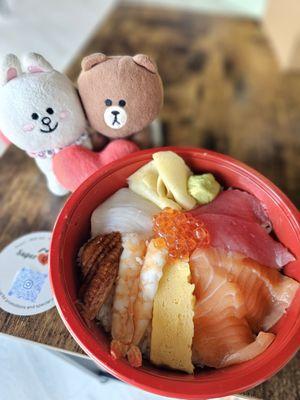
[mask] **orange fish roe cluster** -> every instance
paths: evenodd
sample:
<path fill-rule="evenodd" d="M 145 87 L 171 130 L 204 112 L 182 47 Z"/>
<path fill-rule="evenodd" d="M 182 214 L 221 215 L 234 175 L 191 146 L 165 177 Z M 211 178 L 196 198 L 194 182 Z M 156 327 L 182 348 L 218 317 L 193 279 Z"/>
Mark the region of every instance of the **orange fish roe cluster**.
<path fill-rule="evenodd" d="M 154 217 L 154 222 L 153 229 L 155 238 L 155 243 L 157 247 L 166 246 L 171 257 L 183 259 L 187 259 L 196 247 L 201 247 L 208 246 L 210 242 L 209 234 L 204 224 L 200 221 L 195 219 L 192 215 L 176 210 L 170 208 L 166 208 Z"/>

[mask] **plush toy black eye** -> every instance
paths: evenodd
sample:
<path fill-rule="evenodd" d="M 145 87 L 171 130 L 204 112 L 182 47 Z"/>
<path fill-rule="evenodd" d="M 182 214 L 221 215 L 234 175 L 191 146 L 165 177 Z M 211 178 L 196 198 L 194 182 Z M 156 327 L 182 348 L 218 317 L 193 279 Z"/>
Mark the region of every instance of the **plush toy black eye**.
<path fill-rule="evenodd" d="M 46 112 L 51 115 L 52 114 L 54 113 L 54 110 L 50 107 L 46 109 Z"/>
<path fill-rule="evenodd" d="M 37 113 L 33 113 L 31 116 L 33 120 L 37 120 L 39 117 Z"/>
<path fill-rule="evenodd" d="M 126 105 L 126 101 L 124 100 L 120 100 L 119 102 L 119 106 L 122 107 L 124 107 Z"/>
<path fill-rule="evenodd" d="M 108 99 L 105 100 L 105 105 L 107 106 L 111 106 L 112 104 L 112 100 Z"/>

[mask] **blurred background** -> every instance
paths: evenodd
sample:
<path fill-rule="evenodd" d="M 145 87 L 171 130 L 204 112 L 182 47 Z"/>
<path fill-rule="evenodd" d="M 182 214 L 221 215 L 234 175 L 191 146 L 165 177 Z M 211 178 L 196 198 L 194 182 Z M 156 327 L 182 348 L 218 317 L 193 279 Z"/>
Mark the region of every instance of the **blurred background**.
<path fill-rule="evenodd" d="M 299 156 L 300 94 L 300 30 L 299 26 L 300 6 L 296 0 L 251 0 L 247 1 L 233 0 L 122 0 L 43 0 L 0 0 L 0 54 L 14 52 L 19 55 L 27 51 L 35 51 L 45 55 L 58 71 L 64 71 L 75 83 L 80 70 L 80 62 L 83 56 L 99 51 L 109 54 L 126 54 L 145 53 L 153 56 L 157 63 L 164 82 L 165 94 L 165 103 L 161 116 L 163 131 L 163 144 L 199 146 L 217 150 L 231 155 L 252 165 L 273 180 L 299 205 L 300 199 L 300 160 Z M 149 137 L 145 136 L 138 140 L 145 147 L 150 147 Z"/>
<path fill-rule="evenodd" d="M 296 0 L 102 0 L 0 0 L 0 56 L 13 51 L 18 56 L 30 50 L 43 54 L 57 70 L 65 72 L 76 85 L 82 57 L 93 52 L 102 52 L 111 55 L 145 53 L 155 58 L 164 83 L 165 103 L 160 116 L 161 130 L 158 139 L 149 131 L 136 138 L 142 147 L 150 147 L 156 144 L 204 147 L 225 153 L 249 164 L 274 181 L 299 208 L 300 201 L 300 3 Z M 43 178 L 31 159 L 24 153 L 0 139 L 0 183 L 1 193 L 0 231 L 1 248 L 15 238 L 32 230 L 51 228 L 64 200 L 55 198 L 48 192 Z M 299 354 L 286 368 L 268 382 L 251 391 L 251 395 L 261 398 L 295 400 L 300 398 Z M 29 379 L 35 390 L 21 399 L 35 399 L 37 394 L 44 399 L 95 399 L 100 397 L 74 390 L 66 393 L 67 385 L 50 396 L 51 388 L 43 386 L 43 378 L 36 372 Z M 35 357 L 32 351 L 0 341 L 0 367 L 3 372 L 3 363 L 13 358 L 27 360 L 29 365 L 34 365 L 36 359 L 46 359 L 45 364 L 50 363 L 44 350 Z M 12 398 L 14 384 L 9 382 L 8 375 L 0 374 L 0 399 Z M 12 335 L 12 322 L 4 313 L 0 313 L 0 332 Z M 122 391 L 118 398 L 142 399 L 142 393 Z M 67 368 L 66 376 L 58 367 L 52 369 L 67 382 L 76 373 Z M 12 362 L 10 371 L 18 367 Z M 83 380 L 85 386 L 93 384 Z"/>

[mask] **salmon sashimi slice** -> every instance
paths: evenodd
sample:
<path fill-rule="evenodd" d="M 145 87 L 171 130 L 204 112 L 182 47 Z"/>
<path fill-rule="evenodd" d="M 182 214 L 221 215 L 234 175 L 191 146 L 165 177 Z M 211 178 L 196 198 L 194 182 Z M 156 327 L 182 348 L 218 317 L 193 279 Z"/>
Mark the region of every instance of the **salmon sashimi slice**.
<path fill-rule="evenodd" d="M 229 355 L 225 357 L 221 365 L 223 367 L 241 363 L 252 359 L 254 353 L 260 354 L 266 350 L 273 341 L 275 337 L 275 335 L 271 333 L 260 332 L 256 338 L 255 341 L 251 343 L 247 346 L 233 354 Z"/>
<path fill-rule="evenodd" d="M 209 263 L 211 266 L 221 268 L 226 274 L 226 280 L 236 283 L 243 294 L 247 311 L 246 318 L 252 329 L 256 334 L 263 330 L 269 330 L 282 316 L 290 305 L 300 285 L 294 280 L 282 274 L 277 269 L 272 269 L 257 262 L 238 253 L 228 252 L 221 249 L 211 247 L 204 249 L 196 249 L 192 256 L 193 262 L 199 265 Z"/>
<path fill-rule="evenodd" d="M 219 267 L 213 266 L 208 258 L 192 257 L 190 261 L 190 265 L 192 277 L 192 281 L 195 285 L 195 291 L 196 301 L 194 319 L 193 360 L 194 364 L 219 368 L 242 362 L 246 360 L 254 358 L 267 348 L 273 340 L 275 336 L 270 333 L 263 333 L 263 342 L 260 335 L 255 339 L 246 318 L 247 310 L 244 303 L 244 297 L 237 284 L 228 280 L 228 275 L 227 271 Z"/>

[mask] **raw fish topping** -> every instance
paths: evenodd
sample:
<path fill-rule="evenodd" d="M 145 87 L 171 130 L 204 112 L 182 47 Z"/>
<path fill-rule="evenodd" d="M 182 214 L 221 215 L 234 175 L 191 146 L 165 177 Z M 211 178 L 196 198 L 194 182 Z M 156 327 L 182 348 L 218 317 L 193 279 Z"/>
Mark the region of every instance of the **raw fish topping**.
<path fill-rule="evenodd" d="M 259 224 L 251 222 L 235 217 L 225 215 L 209 214 L 203 214 L 199 215 L 200 221 L 205 224 L 210 233 L 211 245 L 215 247 L 230 251 L 238 252 L 245 255 L 266 266 L 279 269 L 288 263 L 295 260 L 293 256 L 280 242 L 273 239 Z"/>
<path fill-rule="evenodd" d="M 280 319 L 290 305 L 296 293 L 300 286 L 298 282 L 282 274 L 274 268 L 270 268 L 240 254 L 233 252 L 227 252 L 221 249 L 211 247 L 203 249 L 196 249 L 191 256 L 190 263 L 192 271 L 201 279 L 205 266 L 209 265 L 215 273 L 219 270 L 227 281 L 238 285 L 244 297 L 243 302 L 246 308 L 245 316 L 253 332 L 257 334 L 262 330 L 268 330 L 274 326 L 276 322 Z"/>
<path fill-rule="evenodd" d="M 210 213 L 208 214 L 224 215 L 241 219 L 251 222 L 257 223 L 261 225 L 271 227 L 271 223 L 267 214 L 261 202 L 254 196 L 241 190 L 235 189 L 227 190 L 220 193 L 213 202 L 196 208 L 191 212 L 194 216 Z"/>
<path fill-rule="evenodd" d="M 260 332 L 256 339 L 247 320 L 247 313 L 248 311 L 243 293 L 243 288 L 231 279 L 226 270 L 215 263 L 215 258 L 218 252 L 212 248 L 206 249 L 197 249 L 193 255 L 190 264 L 192 276 L 192 281 L 195 285 L 195 292 L 196 300 L 194 320 L 193 362 L 198 365 L 206 365 L 212 367 L 219 368 L 249 360 L 259 355 L 271 344 L 275 337 L 272 333 L 268 333 Z M 227 258 L 225 253 L 221 266 L 231 262 L 232 258 Z"/>
<path fill-rule="evenodd" d="M 118 231 L 122 234 L 134 232 L 147 236 L 151 235 L 152 227 L 152 217 L 161 210 L 154 204 L 127 188 L 122 188 L 116 192 L 94 210 L 91 219 L 91 232 L 93 236 L 103 233 L 109 233 L 113 231 Z"/>
<path fill-rule="evenodd" d="M 229 251 L 238 252 L 247 256 L 262 264 L 270 267 L 279 269 L 288 263 L 295 260 L 293 256 L 280 242 L 273 239 L 269 233 L 272 226 L 266 211 L 260 201 L 255 197 L 249 193 L 235 189 L 222 192 L 214 201 L 209 204 L 195 208 L 189 213 L 205 224 L 210 233 L 211 243 L 213 247 L 220 248 Z"/>

